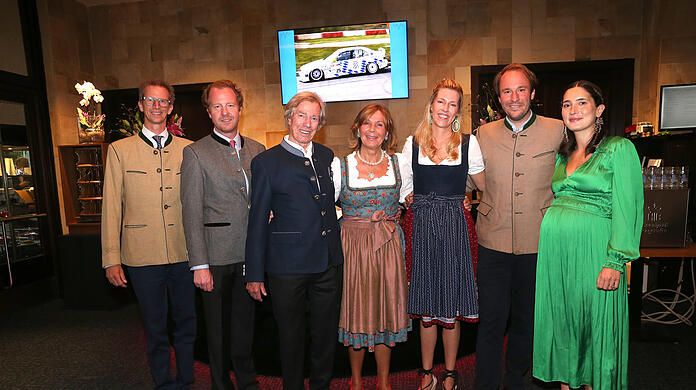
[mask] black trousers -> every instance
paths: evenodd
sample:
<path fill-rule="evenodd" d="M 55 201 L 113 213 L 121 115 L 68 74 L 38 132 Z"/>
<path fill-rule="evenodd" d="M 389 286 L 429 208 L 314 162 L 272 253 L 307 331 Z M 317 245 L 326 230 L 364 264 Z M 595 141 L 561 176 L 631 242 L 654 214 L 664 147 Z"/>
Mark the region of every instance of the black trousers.
<path fill-rule="evenodd" d="M 148 355 L 149 362 L 156 389 L 188 389 L 194 379 L 193 364 L 193 353 L 196 330 L 195 289 L 191 271 L 190 273 L 187 262 L 139 267 L 127 267 L 129 277 L 138 300 L 146 332 Z M 177 375 L 175 380 L 170 376 L 170 348 L 167 323 L 169 308 L 174 325 L 173 336 L 173 345 L 176 358 Z"/>
<path fill-rule="evenodd" d="M 254 329 L 255 303 L 246 290 L 243 272 L 243 263 L 221 266 L 210 266 L 214 287 L 212 292 L 202 292 L 203 305 L 206 324 L 208 352 L 210 363 L 211 387 L 214 390 L 235 390 L 229 375 L 230 368 L 234 369 L 238 389 L 258 389 L 252 353 Z"/>
<path fill-rule="evenodd" d="M 310 351 L 310 379 L 309 386 L 311 390 L 328 390 L 332 375 L 335 348 L 337 344 L 337 336 L 342 290 L 343 265 L 329 267 L 325 272 L 314 274 L 268 274 L 268 284 L 274 313 L 279 329 L 280 355 L 284 390 L 304 390 L 304 378 L 303 371 L 305 351 L 305 336 L 307 323 L 311 328 Z M 309 307 L 309 318 L 305 317 Z"/>
<path fill-rule="evenodd" d="M 479 246 L 479 254 L 477 276 L 479 296 L 479 312 L 480 320 L 478 331 L 476 350 L 476 390 L 499 390 L 501 383 L 504 338 L 508 318 L 510 322 L 505 363 L 504 387 L 509 390 L 524 389 L 524 377 L 531 367 L 533 334 L 536 262 L 537 254 L 517 255 L 501 252 Z"/>

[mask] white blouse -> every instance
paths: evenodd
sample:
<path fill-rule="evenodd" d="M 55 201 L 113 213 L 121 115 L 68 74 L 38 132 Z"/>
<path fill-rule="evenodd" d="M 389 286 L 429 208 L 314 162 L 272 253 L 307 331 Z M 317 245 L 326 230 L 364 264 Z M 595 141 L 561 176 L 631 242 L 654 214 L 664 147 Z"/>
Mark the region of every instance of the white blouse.
<path fill-rule="evenodd" d="M 381 186 L 391 186 L 395 185 L 396 179 L 395 173 L 393 169 L 392 157 L 388 156 L 389 160 L 387 172 L 384 176 L 370 180 L 363 178 L 358 178 L 357 161 L 356 152 L 353 152 L 347 156 L 347 171 L 352 188 L 367 188 Z M 404 202 L 405 197 L 411 193 L 413 189 L 412 185 L 413 181 L 412 178 L 407 186 L 404 177 L 404 168 L 410 169 L 410 161 L 400 153 L 396 153 L 400 172 L 402 177 L 402 181 L 400 191 L 400 202 Z M 335 157 L 332 162 L 331 167 L 335 192 L 335 200 L 338 200 L 341 189 L 341 170 L 339 158 Z"/>
<path fill-rule="evenodd" d="M 400 159 L 406 160 L 401 168 L 402 180 L 402 187 L 409 187 L 412 192 L 413 186 L 412 154 L 413 136 L 410 136 L 406 139 Z M 468 172 L 470 176 L 484 171 L 485 167 L 480 147 L 475 136 L 471 135 L 469 138 L 468 151 Z M 447 165 L 449 166 L 461 164 L 461 154 L 460 152 L 455 160 L 448 159 L 436 164 L 419 149 L 418 163 L 422 165 Z"/>

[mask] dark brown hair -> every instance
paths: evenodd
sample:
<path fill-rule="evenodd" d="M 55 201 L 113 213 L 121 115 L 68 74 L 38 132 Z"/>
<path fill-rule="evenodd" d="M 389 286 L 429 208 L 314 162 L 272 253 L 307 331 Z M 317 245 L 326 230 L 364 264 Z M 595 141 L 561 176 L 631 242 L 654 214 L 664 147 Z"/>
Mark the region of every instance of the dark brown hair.
<path fill-rule="evenodd" d="M 212 88 L 229 88 L 233 90 L 236 96 L 237 101 L 239 108 L 243 108 L 243 95 L 241 90 L 235 82 L 228 80 L 224 79 L 222 80 L 218 80 L 208 85 L 204 90 L 201 97 L 201 101 L 204 107 L 207 109 L 209 104 L 209 95 Z"/>
<path fill-rule="evenodd" d="M 538 80 L 535 74 L 529 69 L 525 65 L 517 63 L 511 63 L 503 68 L 502 70 L 497 73 L 494 79 L 493 84 L 494 89 L 497 95 L 500 96 L 500 82 L 503 75 L 509 71 L 519 71 L 523 73 L 530 83 L 531 91 L 534 91 L 538 84 Z"/>
<path fill-rule="evenodd" d="M 579 80 L 570 84 L 565 88 L 563 96 L 570 89 L 577 87 L 583 88 L 590 96 L 595 106 L 595 107 L 604 104 L 604 100 L 601 89 L 595 84 L 586 80 Z M 578 145 L 574 133 L 565 129 L 564 130 L 567 134 L 567 140 L 564 138 L 559 148 L 559 154 L 567 158 L 571 153 L 577 149 Z M 598 131 L 595 132 L 589 142 L 585 149 L 585 154 L 586 156 L 594 152 L 603 139 L 606 137 L 607 133 L 606 126 L 600 126 Z"/>
<path fill-rule="evenodd" d="M 149 86 L 158 86 L 167 89 L 169 97 L 168 98 L 170 105 L 173 105 L 175 98 L 175 92 L 173 87 L 168 83 L 162 80 L 158 79 L 150 79 L 142 82 L 139 87 L 139 102 L 144 97 L 145 89 Z"/>
<path fill-rule="evenodd" d="M 357 114 L 351 127 L 351 132 L 349 140 L 349 144 L 353 152 L 359 149 L 362 143 L 361 139 L 358 136 L 359 129 L 372 115 L 378 111 L 382 113 L 386 130 L 386 137 L 381 146 L 390 156 L 396 151 L 397 141 L 395 133 L 395 129 L 392 116 L 387 108 L 378 104 L 369 104 L 361 109 L 359 113 Z"/>

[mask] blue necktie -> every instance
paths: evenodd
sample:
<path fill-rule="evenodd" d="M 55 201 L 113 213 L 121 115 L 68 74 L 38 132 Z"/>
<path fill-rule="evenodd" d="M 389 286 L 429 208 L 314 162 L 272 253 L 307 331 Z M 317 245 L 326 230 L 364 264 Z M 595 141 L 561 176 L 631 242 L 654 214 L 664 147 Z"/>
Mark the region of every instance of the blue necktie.
<path fill-rule="evenodd" d="M 163 137 L 164 136 L 158 135 L 153 136 L 157 144 L 157 149 L 160 150 L 162 149 L 162 146 L 161 141 Z"/>

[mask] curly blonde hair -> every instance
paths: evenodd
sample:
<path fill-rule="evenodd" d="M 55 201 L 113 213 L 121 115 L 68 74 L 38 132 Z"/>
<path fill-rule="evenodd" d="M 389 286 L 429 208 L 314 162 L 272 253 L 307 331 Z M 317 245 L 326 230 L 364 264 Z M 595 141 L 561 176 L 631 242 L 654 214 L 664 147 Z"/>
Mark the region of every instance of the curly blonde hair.
<path fill-rule="evenodd" d="M 461 116 L 463 90 L 460 84 L 451 79 L 445 78 L 438 82 L 435 86 L 429 100 L 429 104 L 426 107 L 424 116 L 418 125 L 414 133 L 414 139 L 417 143 L 425 156 L 434 161 L 437 150 L 434 144 L 434 140 L 432 135 L 431 120 L 431 108 L 434 101 L 441 89 L 450 89 L 458 92 L 458 104 L 457 117 L 455 120 Z M 452 132 L 446 146 L 447 158 L 451 160 L 457 159 L 459 155 L 459 146 L 462 140 L 460 132 Z"/>

